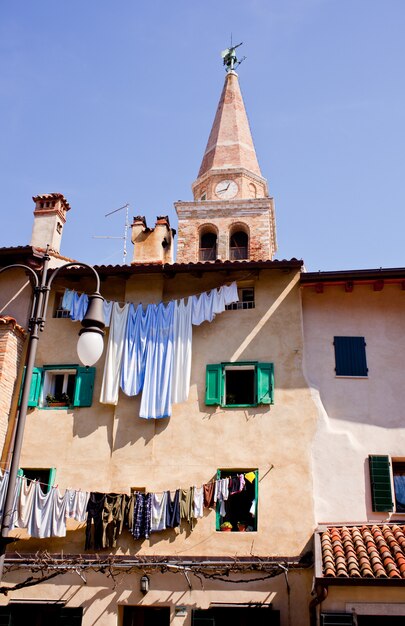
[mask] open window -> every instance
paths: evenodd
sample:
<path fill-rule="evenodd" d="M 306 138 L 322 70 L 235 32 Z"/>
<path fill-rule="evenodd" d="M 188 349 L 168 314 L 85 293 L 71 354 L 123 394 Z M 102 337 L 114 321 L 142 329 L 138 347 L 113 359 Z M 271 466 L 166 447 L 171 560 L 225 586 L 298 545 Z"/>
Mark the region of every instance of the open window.
<path fill-rule="evenodd" d="M 405 458 L 395 458 L 391 459 L 388 455 L 369 455 L 369 463 L 371 490 L 373 511 L 384 512 L 394 511 L 398 513 L 405 513 Z"/>
<path fill-rule="evenodd" d="M 238 301 L 225 306 L 226 310 L 255 309 L 255 293 L 254 286 L 250 287 L 242 287 L 238 288 Z"/>
<path fill-rule="evenodd" d="M 244 485 L 242 490 L 233 494 L 229 493 L 228 499 L 222 503 L 217 502 L 216 515 L 216 531 L 222 531 L 227 528 L 234 532 L 257 531 L 258 493 L 258 469 L 217 469 L 217 480 L 227 478 L 235 478 L 242 474 Z"/>
<path fill-rule="evenodd" d="M 56 468 L 23 468 L 18 471 L 18 475 L 23 476 L 29 480 L 27 481 L 38 481 L 41 486 L 43 491 L 45 492 L 49 491 L 54 484 L 56 473 Z"/>
<path fill-rule="evenodd" d="M 34 368 L 32 378 L 28 403 L 30 407 L 50 408 L 54 407 L 67 408 L 71 406 L 76 407 L 84 407 L 91 406 L 93 394 L 96 367 L 83 367 L 76 365 L 50 365 L 39 368 Z M 20 398 L 19 402 L 21 402 L 21 390 L 20 393 Z"/>
<path fill-rule="evenodd" d="M 273 404 L 274 382 L 274 370 L 273 363 L 243 362 L 229 363 L 209 364 L 206 368 L 206 396 L 205 401 L 206 405 L 219 405 L 225 407 L 248 407 L 263 404 Z"/>

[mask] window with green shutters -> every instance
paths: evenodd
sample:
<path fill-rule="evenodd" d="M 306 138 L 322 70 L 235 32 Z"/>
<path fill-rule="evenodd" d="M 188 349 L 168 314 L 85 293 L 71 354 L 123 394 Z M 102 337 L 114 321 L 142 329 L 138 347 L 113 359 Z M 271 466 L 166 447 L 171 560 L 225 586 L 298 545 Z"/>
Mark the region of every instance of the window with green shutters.
<path fill-rule="evenodd" d="M 368 371 L 366 357 L 366 343 L 364 337 L 340 336 L 334 336 L 335 364 L 335 368 L 336 376 L 343 376 L 364 377 L 368 377 Z"/>
<path fill-rule="evenodd" d="M 221 516 L 221 504 L 217 501 L 216 510 L 216 531 L 222 531 L 221 525 L 228 522 L 231 527 L 231 532 L 236 532 L 249 531 L 256 531 L 258 522 L 258 488 L 259 478 L 257 469 L 217 469 L 217 480 L 225 478 L 234 477 L 239 474 L 243 474 L 248 476 L 245 480 L 245 488 L 240 492 L 229 496 L 225 504 L 225 516 Z"/>
<path fill-rule="evenodd" d="M 274 368 L 273 363 L 255 362 L 225 362 L 217 364 L 207 364 L 206 369 L 206 392 L 205 401 L 206 405 L 219 405 L 225 407 L 247 407 L 274 403 Z"/>
<path fill-rule="evenodd" d="M 63 401 L 58 404 L 67 407 L 88 407 L 92 405 L 93 393 L 96 368 L 92 367 L 83 367 L 76 365 L 46 365 L 41 368 L 34 368 L 30 389 L 28 406 L 44 408 L 55 406 L 48 398 L 53 397 L 56 403 L 59 398 Z M 19 405 L 21 401 L 22 390 L 20 390 Z M 23 382 L 25 377 L 25 370 L 23 376 Z"/>
<path fill-rule="evenodd" d="M 372 510 L 378 512 L 384 512 L 393 511 L 394 506 L 392 494 L 391 479 L 390 460 L 387 455 L 369 455 L 369 462 L 372 502 Z"/>

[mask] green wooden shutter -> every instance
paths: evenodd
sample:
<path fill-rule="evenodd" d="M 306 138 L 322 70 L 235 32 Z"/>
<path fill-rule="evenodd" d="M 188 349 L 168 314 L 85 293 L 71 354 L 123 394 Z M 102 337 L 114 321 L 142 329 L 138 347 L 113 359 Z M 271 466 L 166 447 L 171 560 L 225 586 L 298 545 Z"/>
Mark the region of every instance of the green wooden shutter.
<path fill-rule="evenodd" d="M 273 363 L 258 363 L 256 367 L 256 384 L 257 404 L 273 404 L 274 400 L 274 368 Z"/>
<path fill-rule="evenodd" d="M 43 368 L 38 368 L 34 367 L 33 369 L 29 395 L 28 402 L 28 407 L 33 407 L 38 405 L 40 395 L 42 379 Z M 23 386 L 25 378 L 26 371 L 26 367 L 24 367 L 19 397 L 18 406 L 21 406 L 22 392 Z"/>
<path fill-rule="evenodd" d="M 335 360 L 335 371 L 337 376 L 367 376 L 368 372 L 365 349 L 366 345 L 364 337 L 338 337 L 334 336 Z"/>
<path fill-rule="evenodd" d="M 382 512 L 393 511 L 393 502 L 391 486 L 390 464 L 388 456 L 382 455 L 369 455 L 369 461 L 372 501 L 372 505 L 373 511 Z"/>
<path fill-rule="evenodd" d="M 73 402 L 73 406 L 82 407 L 86 407 L 91 406 L 92 402 L 96 367 L 77 367 L 76 380 Z"/>
<path fill-rule="evenodd" d="M 353 626 L 353 615 L 344 613 L 322 613 L 321 616 L 321 626 Z"/>
<path fill-rule="evenodd" d="M 222 403 L 223 389 L 223 368 L 221 364 L 208 364 L 206 367 L 206 390 L 205 405 L 218 405 Z"/>
<path fill-rule="evenodd" d="M 62 608 L 60 612 L 58 623 L 59 626 L 81 626 L 82 622 L 83 609 L 80 607 L 76 608 Z"/>
<path fill-rule="evenodd" d="M 48 487 L 47 491 L 49 491 L 52 486 L 54 485 L 56 473 L 56 469 L 55 467 L 51 467 L 49 471 Z"/>

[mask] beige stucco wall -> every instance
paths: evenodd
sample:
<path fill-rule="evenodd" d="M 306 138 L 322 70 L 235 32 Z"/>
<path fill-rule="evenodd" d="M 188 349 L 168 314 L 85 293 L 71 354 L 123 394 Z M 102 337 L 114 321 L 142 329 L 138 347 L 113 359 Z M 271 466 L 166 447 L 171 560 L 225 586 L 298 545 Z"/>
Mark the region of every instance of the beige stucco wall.
<path fill-rule="evenodd" d="M 405 605 L 403 588 L 399 587 L 391 587 L 387 585 L 377 586 L 351 585 L 353 586 L 333 586 L 329 587 L 327 598 L 320 606 L 320 611 L 325 612 L 333 612 L 354 613 L 358 615 L 405 616 Z"/>
<path fill-rule="evenodd" d="M 190 574 L 191 589 L 182 573 L 150 573 L 150 591 L 145 595 L 140 592 L 140 574 L 118 572 L 115 588 L 113 581 L 102 573 L 85 572 L 86 585 L 76 573 L 65 574 L 28 590 L 22 589 L 12 593 L 13 602 L 26 599 L 28 592 L 31 600 L 43 598 L 66 602 L 66 607 L 83 607 L 83 626 L 121 626 L 124 606 L 164 606 L 170 608 L 170 621 L 177 626 L 191 626 L 192 608 L 208 609 L 211 603 L 223 602 L 230 603 L 247 603 L 252 602 L 272 604 L 272 609 L 280 612 L 281 626 L 304 625 L 308 624 L 308 599 L 311 587 L 311 573 L 305 570 L 301 572 L 290 572 L 287 579 L 290 590 L 287 594 L 286 577 L 282 575 L 259 582 L 245 582 L 251 575 L 231 575 L 228 582 L 214 581 L 207 579 L 200 579 Z M 10 582 L 17 583 L 24 579 L 24 573 L 14 572 L 7 577 Z M 174 613 L 177 606 L 186 608 L 186 615 L 180 617 Z M 0 598 L 0 604 L 7 604 L 8 598 Z"/>
<path fill-rule="evenodd" d="M 146 421 L 138 417 L 140 398 L 127 398 L 121 391 L 117 407 L 102 405 L 98 402 L 102 380 L 103 360 L 97 366 L 93 407 L 68 410 L 31 409 L 28 417 L 21 462 L 22 467 L 57 467 L 56 482 L 60 488 L 71 487 L 104 492 L 129 492 L 131 486 L 142 487 L 151 492 L 203 484 L 214 477 L 218 468 L 258 468 L 259 474 L 258 531 L 248 533 L 221 533 L 215 531 L 215 511 L 208 511 L 191 532 L 184 527 L 153 534 L 149 540 L 135 541 L 126 530 L 120 538 L 116 553 L 135 554 L 205 556 L 297 556 L 311 548 L 311 538 L 315 525 L 311 457 L 311 445 L 318 415 L 302 371 L 303 339 L 298 271 L 262 270 L 257 276 L 241 271 L 231 276 L 218 271 L 195 276 L 184 274 L 168 279 L 156 274 L 103 281 L 102 292 L 108 299 L 148 303 L 199 293 L 237 278 L 254 282 L 256 306 L 253 310 L 226 311 L 213 321 L 193 328 L 193 357 L 189 401 L 174 406 L 172 418 Z M 208 362 L 254 360 L 275 363 L 275 405 L 241 409 L 229 409 L 205 406 L 205 367 Z M 77 363 L 76 342 L 80 325 L 69 320 L 51 318 L 55 299 L 52 294 L 47 324 L 38 347 L 37 365 Z M 283 577 L 243 592 L 250 601 L 267 601 L 275 584 L 282 611 L 282 625 L 289 625 L 287 606 L 298 615 L 305 613 L 305 625 L 309 600 L 310 574 L 305 571 L 292 574 L 297 582 L 289 601 Z M 19 552 L 47 549 L 52 552 L 79 553 L 84 551 L 84 528 L 69 520 L 67 538 L 46 540 L 28 539 L 18 543 Z M 100 592 L 88 585 L 75 598 L 75 606 L 81 605 L 81 597 L 100 596 L 100 606 L 112 601 L 107 590 Z M 165 575 L 158 596 L 150 596 L 153 602 L 165 602 L 173 590 Z M 207 607 L 211 596 L 202 591 L 190 599 L 191 606 Z M 46 598 L 47 586 L 42 585 L 31 592 L 36 597 Z M 90 281 L 69 285 L 80 291 L 92 289 Z M 215 588 L 216 601 L 227 601 L 227 592 Z M 112 617 L 102 614 L 97 624 L 116 624 Z M 24 538 L 24 531 L 16 530 L 15 535 Z M 55 291 L 62 289 L 62 282 L 55 284 Z"/>
<path fill-rule="evenodd" d="M 405 457 L 405 387 L 403 383 L 403 357 L 405 349 L 405 293 L 399 284 L 387 284 L 382 291 L 374 291 L 372 285 L 355 285 L 353 293 L 346 293 L 343 286 L 327 286 L 322 294 L 317 294 L 313 287 L 304 287 L 303 293 L 304 334 L 305 340 L 305 371 L 319 414 L 317 431 L 313 441 L 313 468 L 317 522 L 382 521 L 388 514 L 372 512 L 368 463 L 368 454 L 387 454 L 393 457 Z M 333 336 L 365 336 L 368 377 L 364 379 L 336 377 Z M 404 518 L 403 514 L 395 514 L 395 519 Z"/>

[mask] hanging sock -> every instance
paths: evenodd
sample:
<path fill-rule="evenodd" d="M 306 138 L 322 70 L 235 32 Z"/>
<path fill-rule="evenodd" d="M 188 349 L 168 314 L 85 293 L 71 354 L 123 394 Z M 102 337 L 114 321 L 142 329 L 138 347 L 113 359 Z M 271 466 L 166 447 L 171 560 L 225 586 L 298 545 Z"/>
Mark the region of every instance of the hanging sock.
<path fill-rule="evenodd" d="M 118 401 L 119 387 L 121 368 L 121 363 L 123 351 L 126 326 L 129 308 L 129 303 L 121 307 L 116 301 L 113 306 L 104 370 L 100 398 L 100 403 L 116 405 Z"/>

